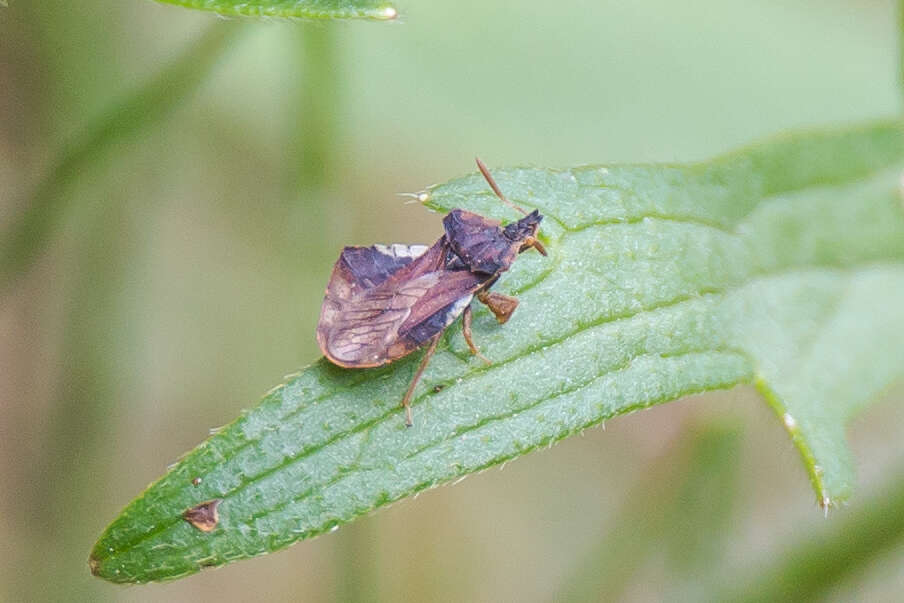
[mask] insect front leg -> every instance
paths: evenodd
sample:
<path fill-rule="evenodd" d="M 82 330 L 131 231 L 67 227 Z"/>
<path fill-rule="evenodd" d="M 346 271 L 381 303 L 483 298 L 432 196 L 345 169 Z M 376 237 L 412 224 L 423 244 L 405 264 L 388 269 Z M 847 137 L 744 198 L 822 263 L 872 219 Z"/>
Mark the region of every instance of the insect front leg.
<path fill-rule="evenodd" d="M 419 365 L 405 394 L 400 405 L 405 408 L 406 414 L 406 426 L 411 427 L 413 424 L 410 404 L 410 400 L 413 394 L 417 384 L 421 377 L 430 359 L 434 353 L 444 330 L 431 337 L 430 344 Z"/>
<path fill-rule="evenodd" d="M 487 357 L 483 355 L 474 343 L 472 337 L 472 331 L 471 327 L 472 323 L 472 310 L 470 304 L 464 310 L 462 319 L 463 327 L 463 336 L 472 354 L 477 356 L 487 364 L 493 364 Z"/>
<path fill-rule="evenodd" d="M 484 290 L 477 294 L 477 299 L 486 305 L 496 317 L 499 323 L 506 323 L 519 304 L 518 299 L 514 297 Z"/>

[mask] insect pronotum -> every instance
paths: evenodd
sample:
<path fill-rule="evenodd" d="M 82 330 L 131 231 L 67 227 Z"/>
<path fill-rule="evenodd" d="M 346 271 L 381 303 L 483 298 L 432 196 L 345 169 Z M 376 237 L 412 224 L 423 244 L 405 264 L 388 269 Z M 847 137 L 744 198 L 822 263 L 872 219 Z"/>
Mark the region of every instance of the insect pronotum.
<path fill-rule="evenodd" d="M 445 234 L 431 246 L 398 244 L 363 247 L 345 247 L 335 265 L 326 290 L 317 331 L 317 340 L 324 355 L 336 365 L 351 368 L 377 367 L 401 358 L 422 347 L 427 349 L 402 400 L 408 426 L 412 425 L 410 399 L 445 329 L 461 314 L 464 338 L 472 353 L 489 363 L 473 342 L 471 330 L 471 301 L 475 297 L 492 311 L 500 323 L 506 323 L 518 305 L 517 298 L 489 291 L 500 275 L 510 267 L 518 254 L 531 248 L 547 255 L 536 235 L 542 218 L 537 210 L 527 213 L 504 196 L 484 164 L 478 157 L 477 165 L 493 191 L 503 203 L 522 213 L 524 217 L 503 227 L 499 222 L 465 210 L 454 209 L 443 218 Z"/>

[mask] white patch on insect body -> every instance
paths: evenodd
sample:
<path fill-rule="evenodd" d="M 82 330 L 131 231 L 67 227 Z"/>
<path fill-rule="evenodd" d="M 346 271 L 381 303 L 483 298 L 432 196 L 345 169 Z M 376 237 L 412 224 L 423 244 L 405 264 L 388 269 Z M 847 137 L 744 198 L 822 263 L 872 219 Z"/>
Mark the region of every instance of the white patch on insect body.
<path fill-rule="evenodd" d="M 415 259 L 425 253 L 429 248 L 424 245 L 408 245 L 396 243 L 390 245 L 375 244 L 374 247 L 377 251 L 385 255 L 397 258 L 408 258 Z"/>
<path fill-rule="evenodd" d="M 421 245 L 406 245 L 397 243 L 392 245 L 393 254 L 397 257 L 407 257 L 416 258 L 424 254 L 428 250 L 427 246 Z"/>
<path fill-rule="evenodd" d="M 450 309 L 450 310 L 447 314 L 445 321 L 445 326 L 450 325 L 464 310 L 471 302 L 473 298 L 473 295 L 469 295 L 459 299 Z"/>

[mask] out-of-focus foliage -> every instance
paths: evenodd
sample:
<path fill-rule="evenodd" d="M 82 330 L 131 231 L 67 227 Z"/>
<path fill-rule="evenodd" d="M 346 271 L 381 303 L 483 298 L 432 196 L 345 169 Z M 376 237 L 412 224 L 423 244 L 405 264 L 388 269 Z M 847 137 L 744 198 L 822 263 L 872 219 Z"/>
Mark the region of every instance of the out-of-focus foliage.
<path fill-rule="evenodd" d="M 77 139 L 66 146 L 48 174 L 30 197 L 27 207 L 12 225 L 5 230 L 0 245 L 0 296 L 7 292 L 17 278 L 27 271 L 68 209 L 66 203 L 72 201 L 71 186 L 108 152 L 131 137 L 135 137 L 145 128 L 165 118 L 195 90 L 239 30 L 232 25 L 213 26 L 195 43 L 188 48 L 170 65 L 143 87 L 109 108 L 96 122 L 80 133 Z"/>
<path fill-rule="evenodd" d="M 842 518 L 825 532 L 808 541 L 791 545 L 787 551 L 759 567 L 750 568 L 751 577 L 739 580 L 737 574 L 731 580 L 722 575 L 717 582 L 722 584 L 722 591 L 716 599 L 752 603 L 782 601 L 821 600 L 848 577 L 861 575 L 869 563 L 900 546 L 904 531 L 904 480 L 899 476 L 850 516 Z M 860 592 L 855 585 L 850 593 L 839 592 L 837 597 L 840 601 L 861 598 L 869 601 L 869 594 Z"/>
<path fill-rule="evenodd" d="M 620 600 L 646 560 L 666 552 L 666 564 L 678 584 L 684 583 L 683 600 L 706 598 L 699 576 L 708 574 L 711 567 L 716 564 L 730 534 L 730 523 L 737 505 L 737 488 L 742 437 L 740 428 L 714 424 L 698 431 L 691 428 L 678 444 L 665 450 L 658 464 L 645 474 L 640 484 L 629 493 L 625 505 L 608 518 L 608 529 L 598 534 L 596 546 L 588 552 L 573 574 L 566 576 L 555 596 L 556 601 L 586 601 L 598 599 L 602 592 L 607 600 Z"/>

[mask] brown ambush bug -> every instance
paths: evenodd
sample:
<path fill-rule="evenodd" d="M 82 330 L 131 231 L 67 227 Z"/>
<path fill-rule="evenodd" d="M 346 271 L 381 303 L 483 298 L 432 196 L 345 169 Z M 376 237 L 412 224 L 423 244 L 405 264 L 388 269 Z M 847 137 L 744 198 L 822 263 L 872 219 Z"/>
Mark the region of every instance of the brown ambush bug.
<path fill-rule="evenodd" d="M 494 192 L 505 203 L 526 216 L 501 228 L 500 222 L 460 209 L 453 210 L 443 218 L 445 233 L 433 246 L 393 244 L 389 246 L 345 247 L 335 265 L 326 292 L 317 329 L 317 340 L 324 355 L 336 365 L 349 368 L 377 367 L 401 358 L 426 345 L 427 350 L 402 400 L 406 413 L 406 425 L 412 426 L 410 398 L 444 331 L 459 315 L 463 315 L 463 335 L 472 353 L 489 362 L 478 350 L 471 336 L 471 301 L 475 296 L 492 311 L 500 323 L 505 323 L 519 304 L 516 298 L 488 291 L 501 274 L 509 268 L 519 253 L 535 247 L 545 257 L 546 251 L 536 236 L 542 217 L 537 210 L 528 213 L 505 198 L 484 164 L 477 158 L 477 165 Z"/>

